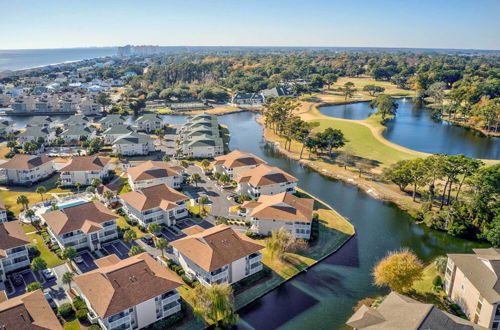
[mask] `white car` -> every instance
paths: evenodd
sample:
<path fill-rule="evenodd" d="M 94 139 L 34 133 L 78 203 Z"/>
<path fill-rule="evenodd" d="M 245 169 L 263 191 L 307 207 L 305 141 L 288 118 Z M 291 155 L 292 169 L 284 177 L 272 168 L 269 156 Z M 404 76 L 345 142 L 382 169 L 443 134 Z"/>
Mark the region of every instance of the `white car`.
<path fill-rule="evenodd" d="M 74 259 L 75 263 L 76 263 L 78 264 L 83 263 L 83 258 L 80 256 L 76 256 Z"/>
<path fill-rule="evenodd" d="M 54 279 L 56 277 L 55 272 L 51 269 L 45 269 L 41 271 L 43 272 L 42 273 L 45 279 L 48 280 Z"/>

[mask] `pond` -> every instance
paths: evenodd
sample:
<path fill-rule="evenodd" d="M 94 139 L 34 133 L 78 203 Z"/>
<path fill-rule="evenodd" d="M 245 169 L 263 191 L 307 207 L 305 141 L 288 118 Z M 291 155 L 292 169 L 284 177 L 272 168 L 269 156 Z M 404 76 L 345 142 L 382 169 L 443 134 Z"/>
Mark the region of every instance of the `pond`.
<path fill-rule="evenodd" d="M 445 121 L 432 118 L 430 110 L 415 107 L 410 99 L 398 99 L 397 115 L 386 123 L 387 129 L 383 132 L 383 136 L 390 141 L 413 150 L 429 153 L 463 154 L 470 157 L 486 159 L 500 159 L 500 138 L 487 137 L 475 130 L 453 125 Z M 366 118 L 374 112 L 369 106 L 368 101 L 351 104 L 320 107 L 319 110 L 325 115 L 339 118 L 361 120 Z"/>

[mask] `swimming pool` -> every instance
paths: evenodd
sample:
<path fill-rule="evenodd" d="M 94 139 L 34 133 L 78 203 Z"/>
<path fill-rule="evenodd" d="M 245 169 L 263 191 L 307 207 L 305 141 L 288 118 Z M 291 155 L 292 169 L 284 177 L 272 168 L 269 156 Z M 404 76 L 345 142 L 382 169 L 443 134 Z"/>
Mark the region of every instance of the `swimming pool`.
<path fill-rule="evenodd" d="M 88 202 L 84 200 L 80 200 L 68 204 L 60 205 L 58 207 L 59 210 L 62 209 L 78 205 L 83 204 Z M 48 213 L 52 211 L 49 209 L 44 213 Z"/>

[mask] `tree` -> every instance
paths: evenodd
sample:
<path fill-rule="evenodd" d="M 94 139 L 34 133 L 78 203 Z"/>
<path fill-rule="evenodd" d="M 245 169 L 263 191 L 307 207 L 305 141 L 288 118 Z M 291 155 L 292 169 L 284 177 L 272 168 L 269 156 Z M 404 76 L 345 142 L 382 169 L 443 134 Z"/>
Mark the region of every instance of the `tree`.
<path fill-rule="evenodd" d="M 200 215 L 204 215 L 206 211 L 205 209 L 205 205 L 209 202 L 209 200 L 207 196 L 200 196 L 198 199 L 198 203 L 200 207 Z"/>
<path fill-rule="evenodd" d="M 374 282 L 376 286 L 388 286 L 390 289 L 399 293 L 404 293 L 409 291 L 412 287 L 414 282 L 422 279 L 424 266 L 415 254 L 407 249 L 404 249 L 400 251 L 391 252 L 376 265 L 373 270 Z"/>
<path fill-rule="evenodd" d="M 106 107 L 110 105 L 111 105 L 112 102 L 111 99 L 108 94 L 104 93 L 99 93 L 96 99 L 96 103 L 100 104 L 103 108 L 105 112 L 106 111 Z"/>
<path fill-rule="evenodd" d="M 167 240 L 163 238 L 160 238 L 156 240 L 156 248 L 159 249 L 163 258 L 165 250 L 168 248 L 169 244 Z"/>
<path fill-rule="evenodd" d="M 367 91 L 368 92 L 370 96 L 372 96 L 376 93 L 383 93 L 385 90 L 386 89 L 380 86 L 374 85 L 368 84 L 370 85 L 366 85 L 363 87 L 363 91 Z"/>
<path fill-rule="evenodd" d="M 123 236 L 123 240 L 128 243 L 132 243 L 131 242 L 136 240 L 137 238 L 137 234 L 134 230 L 130 229 L 129 229 L 125 231 Z"/>
<path fill-rule="evenodd" d="M 74 185 L 77 190 L 77 193 L 80 193 L 80 189 L 82 185 L 80 182 L 76 182 L 75 185 Z"/>
<path fill-rule="evenodd" d="M 35 212 L 31 209 L 27 209 L 25 213 L 25 216 L 30 219 L 30 222 L 33 223 L 33 217 L 35 216 Z"/>
<path fill-rule="evenodd" d="M 317 134 L 317 138 L 320 140 L 321 147 L 327 149 L 331 158 L 333 149 L 337 149 L 343 147 L 345 144 L 346 140 L 341 130 L 328 127 L 324 131 Z"/>
<path fill-rule="evenodd" d="M 144 99 L 138 99 L 131 101 L 129 104 L 130 109 L 133 111 L 134 115 L 135 116 L 137 117 L 142 109 L 146 107 L 146 104 Z"/>
<path fill-rule="evenodd" d="M 198 187 L 198 183 L 201 182 L 201 176 L 197 173 L 193 173 L 190 178 L 190 182 L 195 184 L 196 187 Z"/>
<path fill-rule="evenodd" d="M 207 320 L 211 323 L 214 323 L 216 328 L 229 328 L 238 321 L 238 316 L 235 311 L 232 288 L 229 284 L 213 284 L 208 287 L 201 285 L 196 286 L 192 291 L 194 313 L 202 318 Z"/>
<path fill-rule="evenodd" d="M 165 135 L 165 130 L 162 128 L 158 128 L 156 129 L 155 130 L 155 134 L 158 138 L 160 141 L 160 145 L 161 143 L 161 142 Z"/>
<path fill-rule="evenodd" d="M 141 246 L 135 245 L 131 247 L 128 254 L 130 257 L 133 256 L 137 255 L 144 252 L 144 250 L 140 247 Z"/>
<path fill-rule="evenodd" d="M 427 176 L 427 168 L 424 159 L 416 158 L 417 159 L 410 160 L 405 162 L 405 167 L 409 177 L 410 181 L 413 185 L 412 199 L 414 203 L 416 199 L 417 189 L 418 186 L 422 186 L 426 184 Z"/>
<path fill-rule="evenodd" d="M 12 140 L 11 140 L 7 142 L 7 146 L 10 150 L 11 152 L 15 152 L 15 151 L 17 147 L 17 142 Z"/>
<path fill-rule="evenodd" d="M 398 186 L 400 190 L 404 192 L 406 188 L 411 182 L 411 178 L 410 174 L 407 169 L 407 161 L 398 161 L 397 163 L 393 164 L 388 168 L 385 169 L 383 173 L 384 178 L 392 182 Z"/>
<path fill-rule="evenodd" d="M 74 273 L 72 272 L 65 272 L 62 277 L 62 283 L 68 285 L 68 287 L 71 291 L 71 284 L 73 280 L 74 276 Z"/>
<path fill-rule="evenodd" d="M 31 265 L 31 269 L 34 271 L 39 272 L 47 268 L 47 264 L 45 260 L 43 258 L 39 257 L 36 257 L 32 260 Z"/>
<path fill-rule="evenodd" d="M 110 190 L 106 190 L 105 192 L 104 190 L 103 197 L 105 201 L 106 199 L 106 202 L 108 202 L 116 197 L 116 196 L 115 192 L 114 192 Z"/>
<path fill-rule="evenodd" d="M 352 166 L 354 163 L 355 156 L 353 154 L 352 147 L 349 145 L 347 145 L 338 157 L 338 161 L 342 163 L 345 170 L 347 169 L 347 166 Z"/>
<path fill-rule="evenodd" d="M 386 117 L 395 115 L 398 107 L 398 105 L 394 99 L 389 95 L 385 94 L 379 94 L 375 99 L 370 102 L 370 107 L 373 108 L 377 108 L 377 114 L 380 114 L 383 122 L 386 118 Z"/>
<path fill-rule="evenodd" d="M 43 195 L 46 191 L 46 188 L 43 186 L 38 186 L 36 189 L 36 193 L 40 194 L 42 201 L 44 201 L 44 199 Z"/>
<path fill-rule="evenodd" d="M 435 262 L 437 272 L 444 275 L 445 274 L 448 258 L 445 256 L 439 256 L 434 260 L 434 264 Z"/>
<path fill-rule="evenodd" d="M 157 234 L 161 232 L 161 226 L 159 224 L 155 223 L 152 223 L 147 227 L 149 232 L 150 232 L 155 238 Z"/>
<path fill-rule="evenodd" d="M 77 255 L 77 251 L 73 248 L 72 247 L 68 247 L 63 250 L 63 256 L 68 262 L 69 263 L 74 259 L 75 259 Z"/>
<path fill-rule="evenodd" d="M 101 180 L 98 178 L 94 178 L 93 180 L 92 178 L 91 185 L 94 187 L 96 187 L 100 185 L 101 184 Z"/>
<path fill-rule="evenodd" d="M 205 172 L 206 171 L 207 171 L 211 164 L 209 160 L 205 159 L 204 158 L 201 162 L 201 165 Z"/>
<path fill-rule="evenodd" d="M 343 87 L 343 88 L 340 89 L 345 97 L 345 100 L 352 97 L 355 90 L 354 87 L 355 86 L 354 83 L 350 82 L 346 82 Z"/>
<path fill-rule="evenodd" d="M 169 162 L 170 161 L 170 157 L 167 155 L 166 155 L 162 157 L 162 161 L 165 162 Z"/>
<path fill-rule="evenodd" d="M 328 87 L 329 90 L 330 88 L 330 86 L 336 82 L 337 82 L 338 78 L 339 77 L 335 74 L 331 73 L 328 73 L 324 75 L 324 79 Z"/>
<path fill-rule="evenodd" d="M 292 241 L 292 238 L 289 232 L 285 228 L 281 228 L 278 230 L 272 230 L 271 235 L 266 241 L 266 247 L 270 252 L 273 259 L 276 255 L 281 261 L 284 257 L 287 249 Z"/>
<path fill-rule="evenodd" d="M 26 292 L 30 292 L 38 290 L 43 290 L 43 285 L 41 283 L 37 282 L 30 282 L 26 287 Z"/>
<path fill-rule="evenodd" d="M 26 210 L 28 208 L 29 202 L 29 198 L 24 195 L 19 195 L 16 200 L 16 204 L 21 204 L 23 208 L 23 210 Z"/>
<path fill-rule="evenodd" d="M 429 86 L 427 90 L 427 92 L 433 99 L 436 105 L 440 108 L 441 108 L 443 103 L 444 97 L 444 91 L 446 88 L 446 83 L 442 82 L 436 82 Z"/>

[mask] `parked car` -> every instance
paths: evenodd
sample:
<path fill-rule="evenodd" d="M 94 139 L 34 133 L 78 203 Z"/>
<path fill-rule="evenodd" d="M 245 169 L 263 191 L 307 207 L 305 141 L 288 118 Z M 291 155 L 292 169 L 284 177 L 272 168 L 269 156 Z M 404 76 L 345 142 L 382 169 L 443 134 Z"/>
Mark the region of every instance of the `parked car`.
<path fill-rule="evenodd" d="M 83 258 L 80 256 L 76 256 L 74 259 L 75 263 L 76 263 L 78 264 L 83 263 Z"/>
<path fill-rule="evenodd" d="M 56 309 L 57 307 L 57 305 L 52 297 L 49 292 L 44 292 L 43 294 L 45 298 L 49 304 L 51 308 Z"/>
<path fill-rule="evenodd" d="M 153 247 L 154 246 L 154 242 L 152 238 L 149 236 L 143 236 L 142 238 L 141 236 L 141 241 L 148 245 Z"/>
<path fill-rule="evenodd" d="M 11 278 L 12 282 L 16 285 L 22 285 L 24 282 L 24 280 L 21 274 L 20 273 L 16 273 L 11 276 Z"/>
<path fill-rule="evenodd" d="M 43 271 L 42 269 L 42 274 L 46 280 L 50 280 L 55 278 L 56 277 L 55 272 L 51 269 L 44 269 Z"/>

